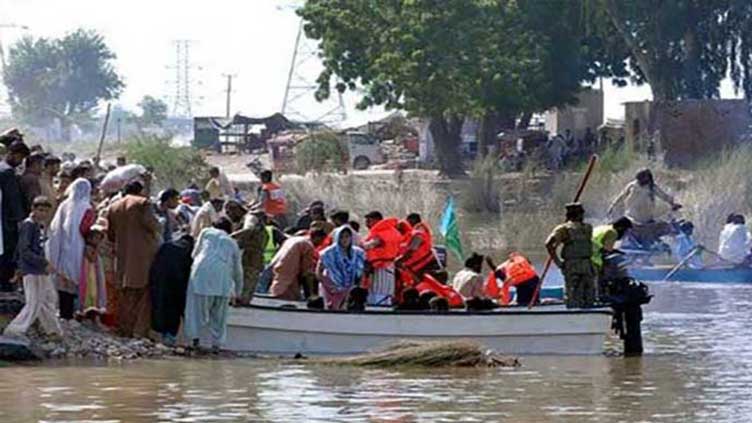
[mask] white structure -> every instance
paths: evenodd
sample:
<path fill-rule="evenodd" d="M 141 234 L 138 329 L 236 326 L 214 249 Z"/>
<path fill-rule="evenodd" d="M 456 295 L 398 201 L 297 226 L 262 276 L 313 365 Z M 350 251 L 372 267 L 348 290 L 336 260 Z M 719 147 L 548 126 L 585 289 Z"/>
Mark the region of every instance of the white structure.
<path fill-rule="evenodd" d="M 376 311 L 369 310 L 361 313 L 310 310 L 296 307 L 294 303 L 284 308 L 278 306 L 287 303 L 261 298 L 249 307 L 232 309 L 228 323 L 228 350 L 280 354 L 349 354 L 366 352 L 402 340 L 475 340 L 500 353 L 513 354 L 601 354 L 611 323 L 611 311 L 606 309 L 568 310 L 562 306 L 540 306 L 529 310 L 525 308 L 512 308 L 489 312 L 454 311 L 447 313 Z"/>

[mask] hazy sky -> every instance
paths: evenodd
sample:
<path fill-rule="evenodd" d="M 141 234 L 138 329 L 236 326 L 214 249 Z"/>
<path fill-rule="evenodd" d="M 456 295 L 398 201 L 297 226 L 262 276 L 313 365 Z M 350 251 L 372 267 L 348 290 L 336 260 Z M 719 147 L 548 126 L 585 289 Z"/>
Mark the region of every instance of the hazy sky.
<path fill-rule="evenodd" d="M 291 7 L 302 2 L 293 0 L 133 0 L 125 1 L 103 0 L 0 0 L 0 24 L 11 22 L 30 26 L 26 33 L 38 36 L 59 36 L 78 27 L 96 30 L 105 36 L 107 42 L 118 56 L 116 64 L 127 85 L 120 102 L 132 109 L 144 94 L 164 98 L 174 91 L 174 72 L 170 68 L 175 63 L 175 49 L 172 41 L 176 39 L 194 40 L 191 53 L 194 64 L 202 69 L 195 71 L 195 92 L 202 97 L 194 107 L 194 115 L 225 115 L 225 80 L 223 74 L 235 74 L 232 111 L 252 115 L 266 115 L 280 110 L 299 22 Z M 606 117 L 623 117 L 622 102 L 649 99 L 651 93 L 647 87 L 632 87 L 617 89 L 606 84 Z M 346 103 L 350 123 L 362 123 L 384 112 L 367 114 L 355 112 L 353 106 L 354 96 L 347 96 Z M 0 29 L 0 35 L 6 46 L 24 33 L 15 29 Z M 327 106 L 312 107 L 303 103 L 302 107 L 312 117 L 318 116 Z M 310 63 L 307 71 L 313 80 L 317 71 Z M 726 87 L 723 95 L 731 95 L 731 90 Z"/>

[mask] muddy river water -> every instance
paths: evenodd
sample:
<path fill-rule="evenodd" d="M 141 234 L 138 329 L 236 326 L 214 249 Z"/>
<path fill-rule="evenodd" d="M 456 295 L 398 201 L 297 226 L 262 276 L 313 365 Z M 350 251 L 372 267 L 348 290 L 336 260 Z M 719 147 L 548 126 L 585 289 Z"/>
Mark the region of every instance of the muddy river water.
<path fill-rule="evenodd" d="M 472 370 L 381 370 L 328 367 L 286 363 L 275 360 L 173 360 L 132 362 L 116 365 L 56 363 L 30 367 L 9 367 L 0 369 L 0 422 L 205 422 L 212 421 L 307 422 L 448 422 L 452 421 L 481 422 L 506 421 L 515 422 L 741 422 L 752 420 L 752 286 L 665 284 L 651 287 L 657 298 L 646 310 L 644 323 L 646 354 L 643 358 L 597 357 L 523 357 L 521 368 Z"/>

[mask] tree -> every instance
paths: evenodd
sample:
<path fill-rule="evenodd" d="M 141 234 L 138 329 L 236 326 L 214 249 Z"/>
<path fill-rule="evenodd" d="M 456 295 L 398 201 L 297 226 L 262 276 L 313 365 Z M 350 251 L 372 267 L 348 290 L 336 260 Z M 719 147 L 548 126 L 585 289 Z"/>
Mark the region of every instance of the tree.
<path fill-rule="evenodd" d="M 106 44 L 102 36 L 94 32 L 80 29 L 59 39 L 35 38 L 26 37 L 10 48 L 7 66 L 4 71 L 4 79 L 8 89 L 11 107 L 14 115 L 18 118 L 31 124 L 46 125 L 59 118 L 63 131 L 63 136 L 66 141 L 70 141 L 70 130 L 74 124 L 92 119 L 92 115 L 100 101 L 117 98 L 124 87 L 124 83 L 114 69 L 112 62 L 116 57 Z"/>
<path fill-rule="evenodd" d="M 622 48 L 626 47 L 633 80 L 639 83 L 648 82 L 656 102 L 690 99 L 718 98 L 721 80 L 730 73 L 737 89 L 742 89 L 748 95 L 752 94 L 752 79 L 749 74 L 752 69 L 752 2 L 744 0 L 590 0 L 589 5 L 600 34 L 618 34 L 618 38 L 605 36 L 611 46 Z"/>
<path fill-rule="evenodd" d="M 541 71 L 535 34 L 527 30 L 519 19 L 515 1 L 464 0 L 393 0 L 378 2 L 363 0 L 309 0 L 299 12 L 304 19 L 306 36 L 321 41 L 320 48 L 325 68 L 319 78 L 318 99 L 329 97 L 334 77 L 336 90 L 361 90 L 363 95 L 359 108 L 382 105 L 389 109 L 403 109 L 412 114 L 429 118 L 441 171 L 449 176 L 463 173 L 461 161 L 457 159 L 461 128 L 466 116 L 481 118 L 491 109 L 518 108 L 530 101 L 526 83 L 540 79 Z"/>
<path fill-rule="evenodd" d="M 138 124 L 141 126 L 160 126 L 167 118 L 167 111 L 168 107 L 166 103 L 161 100 L 155 98 L 147 95 L 138 103 L 138 107 L 142 109 L 142 113 L 138 120 Z"/>

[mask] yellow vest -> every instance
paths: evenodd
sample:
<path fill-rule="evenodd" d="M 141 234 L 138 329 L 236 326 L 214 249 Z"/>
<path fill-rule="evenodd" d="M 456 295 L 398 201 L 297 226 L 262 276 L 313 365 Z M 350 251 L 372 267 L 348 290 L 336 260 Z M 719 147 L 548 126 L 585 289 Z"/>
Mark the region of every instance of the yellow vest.
<path fill-rule="evenodd" d="M 267 235 L 267 241 L 264 250 L 263 258 L 265 266 L 269 264 L 272 260 L 276 252 L 276 246 L 274 242 L 273 229 L 273 225 L 267 225 L 265 228 Z"/>
<path fill-rule="evenodd" d="M 603 262 L 602 251 L 604 244 L 604 240 L 607 235 L 611 234 L 615 234 L 616 232 L 612 225 L 603 225 L 596 227 L 593 231 L 593 236 L 592 240 L 593 248 L 593 252 L 592 261 L 596 268 L 600 270 L 603 266 Z"/>

